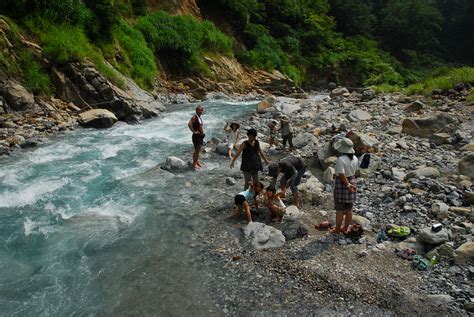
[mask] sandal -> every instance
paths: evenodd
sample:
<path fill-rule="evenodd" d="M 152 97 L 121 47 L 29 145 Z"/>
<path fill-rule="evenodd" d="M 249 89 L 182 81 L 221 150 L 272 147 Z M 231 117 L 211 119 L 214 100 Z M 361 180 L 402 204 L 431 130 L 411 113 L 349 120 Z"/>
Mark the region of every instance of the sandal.
<path fill-rule="evenodd" d="M 330 221 L 323 221 L 318 224 L 314 224 L 314 228 L 317 229 L 321 230 L 326 229 L 328 229 L 333 226 L 332 225 Z"/>

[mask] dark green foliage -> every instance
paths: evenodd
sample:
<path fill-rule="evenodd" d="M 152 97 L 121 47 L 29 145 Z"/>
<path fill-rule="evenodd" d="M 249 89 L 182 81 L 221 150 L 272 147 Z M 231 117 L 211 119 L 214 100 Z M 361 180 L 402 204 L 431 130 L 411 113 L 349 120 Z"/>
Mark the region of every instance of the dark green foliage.
<path fill-rule="evenodd" d="M 330 14 L 336 19 L 337 30 L 347 35 L 362 35 L 371 36 L 374 30 L 376 19 L 372 10 L 372 2 L 369 0 L 328 0 L 331 7 Z"/>
<path fill-rule="evenodd" d="M 394 0 L 387 2 L 380 14 L 380 33 L 386 46 L 399 57 L 403 57 L 402 50 L 408 49 L 425 51 L 429 49 L 433 49 L 439 43 L 438 36 L 441 30 L 441 25 L 443 18 L 438 9 L 428 0 Z"/>
<path fill-rule="evenodd" d="M 200 22 L 196 18 L 189 16 L 172 16 L 164 12 L 158 12 L 140 18 L 136 26 L 143 34 L 150 45 L 158 56 L 164 57 L 170 67 L 186 72 L 195 73 L 202 73 L 209 74 L 209 70 L 203 60 L 204 53 L 219 53 L 231 56 L 233 44 L 232 40 L 221 32 L 209 21 Z"/>

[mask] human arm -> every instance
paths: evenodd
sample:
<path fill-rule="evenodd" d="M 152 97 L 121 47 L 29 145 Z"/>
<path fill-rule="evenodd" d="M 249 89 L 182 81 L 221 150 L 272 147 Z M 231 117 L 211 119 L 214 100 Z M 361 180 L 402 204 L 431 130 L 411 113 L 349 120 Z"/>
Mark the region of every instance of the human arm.
<path fill-rule="evenodd" d="M 339 177 L 342 183 L 347 187 L 350 192 L 354 192 L 356 191 L 356 187 L 352 184 L 349 181 L 345 175 L 346 174 L 340 173 L 342 174 L 338 174 Z"/>
<path fill-rule="evenodd" d="M 188 125 L 189 129 L 191 130 L 193 134 L 201 133 L 198 131 L 193 129 L 193 125 L 196 119 L 196 116 L 194 116 L 189 120 Z"/>
<path fill-rule="evenodd" d="M 237 152 L 233 158 L 230 164 L 230 168 L 233 168 L 234 167 L 234 163 L 240 155 L 242 151 L 243 151 L 245 147 L 245 143 L 242 143 Z"/>
<path fill-rule="evenodd" d="M 243 204 L 243 206 L 246 212 L 249 222 L 250 223 L 254 222 L 253 221 L 251 216 L 250 207 L 247 201 L 244 201 Z"/>

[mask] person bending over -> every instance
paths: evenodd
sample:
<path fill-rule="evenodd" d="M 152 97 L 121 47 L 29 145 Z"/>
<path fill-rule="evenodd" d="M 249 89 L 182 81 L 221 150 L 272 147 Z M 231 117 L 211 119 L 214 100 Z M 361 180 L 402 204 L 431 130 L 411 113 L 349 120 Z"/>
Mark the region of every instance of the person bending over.
<path fill-rule="evenodd" d="M 250 224 L 253 222 L 251 214 L 249 202 L 253 200 L 255 208 L 259 209 L 258 208 L 258 204 L 257 197 L 260 194 L 264 187 L 263 183 L 257 182 L 255 185 L 251 182 L 249 182 L 249 186 L 247 190 L 244 191 L 237 194 L 234 198 L 235 207 L 235 211 L 234 216 L 239 218 L 242 213 L 244 209 Z"/>

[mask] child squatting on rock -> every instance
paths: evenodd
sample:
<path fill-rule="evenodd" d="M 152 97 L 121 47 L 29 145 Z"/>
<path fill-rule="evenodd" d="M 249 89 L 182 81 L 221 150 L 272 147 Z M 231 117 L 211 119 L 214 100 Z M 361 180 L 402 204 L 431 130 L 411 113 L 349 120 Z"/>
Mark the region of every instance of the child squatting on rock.
<path fill-rule="evenodd" d="M 250 181 L 249 184 L 249 188 L 246 190 L 237 194 L 234 199 L 235 207 L 236 205 L 234 216 L 239 218 L 244 208 L 246 213 L 249 223 L 253 222 L 250 209 L 249 201 L 253 200 L 255 208 L 259 209 L 258 208 L 257 196 L 260 194 L 264 187 L 263 183 L 259 182 L 254 183 Z"/>
<path fill-rule="evenodd" d="M 268 207 L 271 213 L 272 217 L 272 221 L 276 222 L 277 221 L 281 221 L 283 216 L 285 212 L 286 207 L 280 197 L 282 193 L 280 192 L 276 193 L 276 188 L 273 186 L 268 186 L 264 195 L 265 197 L 265 206 Z"/>

